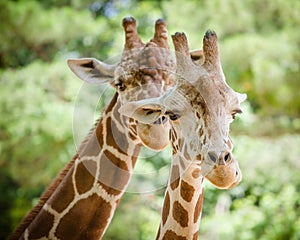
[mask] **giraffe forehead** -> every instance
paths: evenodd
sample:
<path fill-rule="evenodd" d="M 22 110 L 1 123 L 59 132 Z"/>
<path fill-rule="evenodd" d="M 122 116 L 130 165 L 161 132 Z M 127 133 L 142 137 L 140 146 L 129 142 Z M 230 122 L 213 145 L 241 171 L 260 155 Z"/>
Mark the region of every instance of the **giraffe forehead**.
<path fill-rule="evenodd" d="M 129 83 L 129 85 L 133 81 L 140 82 L 144 79 L 139 78 L 133 79 L 130 77 L 136 77 L 144 75 L 151 76 L 154 81 L 158 81 L 162 82 L 167 80 L 171 74 L 175 72 L 175 60 L 171 54 L 169 49 L 159 47 L 154 43 L 150 42 L 141 48 L 130 50 L 125 50 L 122 55 L 121 61 L 115 71 L 116 78 L 121 76 L 125 79 L 122 80 Z M 136 74 L 139 73 L 140 75 Z"/>
<path fill-rule="evenodd" d="M 203 68 L 199 68 L 199 66 L 190 64 L 188 66 L 184 66 L 187 68 L 183 73 L 181 77 L 182 86 L 180 87 L 184 88 L 189 98 L 196 101 L 195 96 L 201 95 L 201 96 L 205 101 L 207 105 L 219 106 L 223 105 L 225 107 L 229 107 L 233 103 L 235 104 L 238 99 L 234 91 L 229 87 L 225 81 L 225 78 L 221 79 L 217 76 Z"/>
<path fill-rule="evenodd" d="M 226 94 L 220 94 L 218 89 L 210 89 L 206 88 L 205 91 L 199 91 L 195 86 L 189 85 L 185 92 L 181 92 L 178 96 L 174 98 L 172 102 L 170 100 L 169 104 L 174 106 L 174 109 L 185 109 L 180 111 L 181 115 L 182 115 L 179 122 L 181 124 L 174 124 L 177 130 L 181 132 L 185 135 L 187 134 L 186 139 L 190 139 L 193 141 L 201 142 L 199 144 L 208 146 L 206 147 L 213 146 L 217 149 L 222 149 L 224 145 L 224 140 L 227 140 L 229 136 L 229 126 L 231 121 L 228 116 L 230 112 L 228 111 L 229 99 Z M 203 147 L 202 155 L 206 151 Z M 214 96 L 209 96 L 210 93 Z"/>
<path fill-rule="evenodd" d="M 194 109 L 200 113 L 202 112 L 204 115 L 209 114 L 216 116 L 214 117 L 220 116 L 224 116 L 228 113 L 233 109 L 239 104 L 238 99 L 236 95 L 232 89 L 224 83 L 220 83 L 216 84 L 215 82 L 210 80 L 209 82 L 205 82 L 194 86 L 189 90 L 189 94 L 188 98 L 190 99 L 190 103 L 193 109 Z M 207 108 L 208 111 L 203 111 L 204 108 Z"/>

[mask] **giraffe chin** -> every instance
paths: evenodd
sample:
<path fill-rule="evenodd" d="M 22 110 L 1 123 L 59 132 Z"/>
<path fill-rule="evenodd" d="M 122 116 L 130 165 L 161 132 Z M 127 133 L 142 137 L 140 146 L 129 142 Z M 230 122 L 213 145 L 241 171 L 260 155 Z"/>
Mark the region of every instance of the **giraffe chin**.
<path fill-rule="evenodd" d="M 237 177 L 237 171 L 233 168 L 231 168 L 225 165 L 221 165 L 217 166 L 213 166 L 215 167 L 204 177 L 207 179 L 216 187 L 220 189 L 230 189 L 238 185 L 241 180 L 241 177 Z"/>
<path fill-rule="evenodd" d="M 137 134 L 144 145 L 152 150 L 157 151 L 158 151 L 162 150 L 166 148 L 169 142 L 169 122 L 162 124 L 148 124 L 138 123 L 137 126 Z"/>

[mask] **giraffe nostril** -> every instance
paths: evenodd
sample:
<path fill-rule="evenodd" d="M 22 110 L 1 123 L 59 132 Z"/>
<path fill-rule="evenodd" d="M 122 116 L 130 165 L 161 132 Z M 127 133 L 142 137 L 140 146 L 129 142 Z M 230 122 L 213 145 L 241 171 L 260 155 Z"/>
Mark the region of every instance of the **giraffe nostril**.
<path fill-rule="evenodd" d="M 159 118 L 154 122 L 152 123 L 154 124 L 165 124 L 167 122 L 167 118 L 164 116 L 163 116 Z"/>
<path fill-rule="evenodd" d="M 167 118 L 164 116 L 162 116 L 161 119 L 161 121 L 163 124 L 167 122 Z"/>
<path fill-rule="evenodd" d="M 217 158 L 217 156 L 214 152 L 210 151 L 209 153 L 208 151 L 208 155 L 211 161 L 212 160 L 214 162 L 216 162 Z"/>
<path fill-rule="evenodd" d="M 230 153 L 226 153 L 228 154 L 225 154 L 224 159 L 226 163 L 229 159 L 230 161 Z"/>

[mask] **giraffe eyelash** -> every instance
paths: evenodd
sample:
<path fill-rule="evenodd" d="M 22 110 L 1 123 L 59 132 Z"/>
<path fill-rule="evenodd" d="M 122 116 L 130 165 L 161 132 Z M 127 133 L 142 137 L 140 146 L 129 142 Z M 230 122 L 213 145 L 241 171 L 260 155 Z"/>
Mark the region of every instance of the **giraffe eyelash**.
<path fill-rule="evenodd" d="M 242 110 L 240 109 L 236 109 L 238 110 L 234 110 L 231 114 L 232 118 L 235 119 L 237 114 L 241 114 L 242 112 Z"/>
<path fill-rule="evenodd" d="M 167 115 L 169 116 L 170 120 L 174 121 L 178 119 L 179 117 L 180 119 L 180 115 L 178 113 L 170 112 L 172 111 L 167 111 L 166 114 Z"/>

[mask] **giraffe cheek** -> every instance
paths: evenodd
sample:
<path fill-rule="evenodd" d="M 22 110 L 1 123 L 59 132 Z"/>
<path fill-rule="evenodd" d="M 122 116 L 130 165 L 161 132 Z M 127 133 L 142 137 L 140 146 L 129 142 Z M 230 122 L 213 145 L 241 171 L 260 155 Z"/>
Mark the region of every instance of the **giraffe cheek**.
<path fill-rule="evenodd" d="M 236 180 L 236 172 L 234 169 L 230 168 L 227 166 L 215 166 L 213 170 L 206 175 L 206 178 L 216 187 L 220 189 L 227 189 L 232 188 L 232 187 L 237 185 Z"/>

